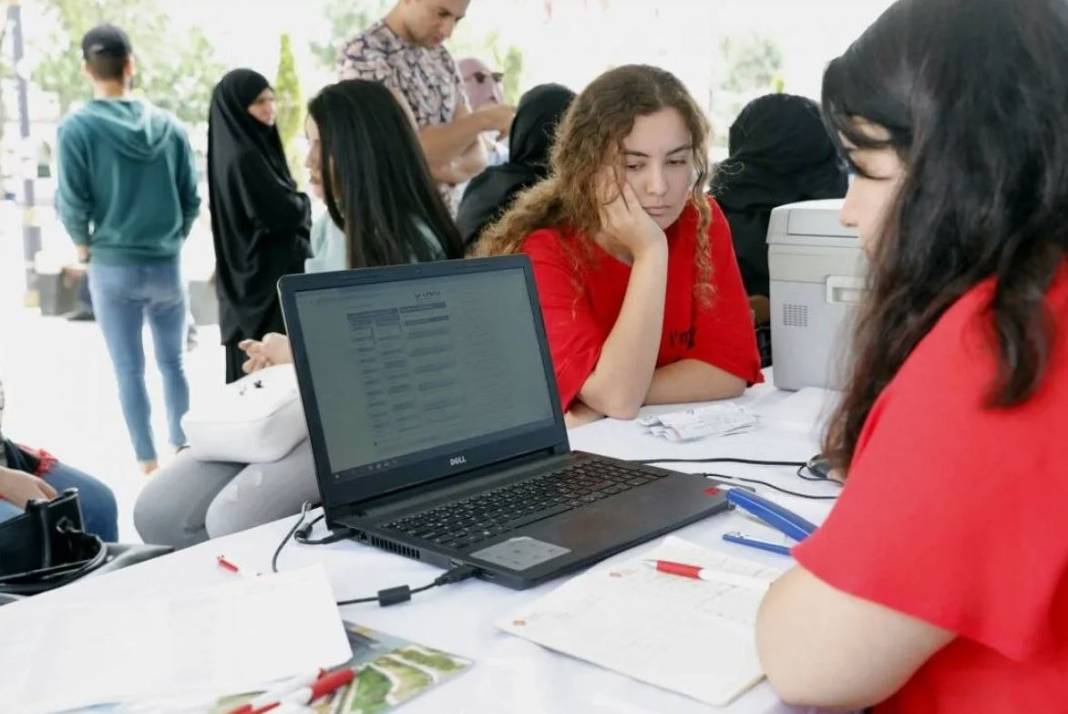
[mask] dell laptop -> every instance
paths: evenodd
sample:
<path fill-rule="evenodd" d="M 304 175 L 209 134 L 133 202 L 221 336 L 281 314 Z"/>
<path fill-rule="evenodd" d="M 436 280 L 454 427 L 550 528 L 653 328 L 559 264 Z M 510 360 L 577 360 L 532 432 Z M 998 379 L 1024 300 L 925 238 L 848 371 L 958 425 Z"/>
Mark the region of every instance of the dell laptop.
<path fill-rule="evenodd" d="M 570 450 L 531 266 L 521 255 L 282 277 L 279 289 L 312 447 L 319 488 L 328 526 L 351 528 L 362 542 L 447 569 L 463 563 L 477 567 L 480 577 L 520 590 L 582 567 L 726 508 L 726 498 L 704 478 Z"/>

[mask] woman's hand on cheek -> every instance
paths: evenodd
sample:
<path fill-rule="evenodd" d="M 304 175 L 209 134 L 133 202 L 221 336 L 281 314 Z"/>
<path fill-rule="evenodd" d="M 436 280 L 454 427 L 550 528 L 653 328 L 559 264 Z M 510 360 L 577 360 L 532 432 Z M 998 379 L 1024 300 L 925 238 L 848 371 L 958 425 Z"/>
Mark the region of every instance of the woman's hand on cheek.
<path fill-rule="evenodd" d="M 609 169 L 602 176 L 599 188 L 599 197 L 601 205 L 601 222 L 603 231 L 630 253 L 633 259 L 637 260 L 640 255 L 650 249 L 666 248 L 666 237 L 664 232 L 643 209 L 636 193 L 627 181 L 619 182 L 613 170 Z"/>

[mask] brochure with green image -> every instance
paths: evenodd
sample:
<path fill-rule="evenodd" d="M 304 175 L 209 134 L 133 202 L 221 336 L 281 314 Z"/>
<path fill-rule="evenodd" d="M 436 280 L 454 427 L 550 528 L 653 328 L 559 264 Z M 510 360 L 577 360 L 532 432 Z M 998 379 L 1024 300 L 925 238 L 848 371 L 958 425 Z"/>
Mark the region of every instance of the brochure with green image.
<path fill-rule="evenodd" d="M 346 621 L 344 625 L 352 650 L 353 655 L 347 666 L 356 669 L 356 676 L 351 684 L 316 702 L 312 708 L 320 714 L 380 714 L 391 710 L 427 690 L 452 678 L 470 667 L 472 660 L 437 650 Z M 258 693 L 254 692 L 220 699 L 210 714 L 224 714 L 231 709 L 244 703 Z"/>

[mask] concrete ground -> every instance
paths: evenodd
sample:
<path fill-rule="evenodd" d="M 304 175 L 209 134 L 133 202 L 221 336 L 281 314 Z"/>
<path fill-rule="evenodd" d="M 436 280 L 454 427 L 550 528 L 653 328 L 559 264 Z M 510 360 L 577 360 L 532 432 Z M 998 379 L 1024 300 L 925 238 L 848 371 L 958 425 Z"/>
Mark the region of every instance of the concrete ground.
<path fill-rule="evenodd" d="M 60 459 L 101 479 L 113 489 L 118 500 L 120 541 L 140 542 L 132 521 L 132 507 L 146 478 L 140 473 L 121 414 L 114 376 L 102 337 L 96 322 L 70 322 L 61 317 L 43 317 L 38 309 L 22 306 L 25 287 L 19 209 L 9 202 L 0 202 L 0 375 L 7 395 L 2 427 L 4 435 L 18 442 L 47 449 Z M 199 345 L 186 355 L 186 369 L 191 391 L 191 401 L 223 384 L 224 356 L 216 326 L 199 327 Z M 167 442 L 161 380 L 154 363 L 150 337 L 146 334 L 146 380 L 153 408 L 152 423 L 162 464 L 174 457 Z"/>

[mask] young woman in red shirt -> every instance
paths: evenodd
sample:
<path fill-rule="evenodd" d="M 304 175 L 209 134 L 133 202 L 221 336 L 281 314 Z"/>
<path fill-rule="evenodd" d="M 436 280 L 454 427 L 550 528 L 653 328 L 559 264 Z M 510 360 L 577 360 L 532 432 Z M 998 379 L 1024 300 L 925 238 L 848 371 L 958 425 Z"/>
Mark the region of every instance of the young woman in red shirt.
<path fill-rule="evenodd" d="M 660 68 L 633 65 L 616 68 L 598 77 L 576 98 L 560 126 L 552 154 L 550 176 L 521 195 L 500 221 L 485 232 L 477 252 L 484 255 L 527 253 L 533 265 L 562 404 L 570 426 L 603 416 L 634 418 L 643 404 L 703 401 L 738 396 L 749 383 L 761 381 L 752 320 L 732 246 L 728 224 L 716 203 L 701 193 L 708 174 L 707 148 L 708 122 L 677 78 Z"/>
<path fill-rule="evenodd" d="M 1068 711 L 1068 459 L 1064 436 L 1068 425 L 1068 148 L 1068 4 L 1061 0 L 900 0 L 825 71 L 823 89 L 824 115 L 856 173 L 842 210 L 842 222 L 857 228 L 870 258 L 869 294 L 856 327 L 854 373 L 825 438 L 824 450 L 847 477 L 842 495 L 823 527 L 792 551 L 799 564 L 775 583 L 766 596 L 757 621 L 758 646 L 767 676 L 784 700 L 803 705 L 894 712 L 1062 713 Z"/>

